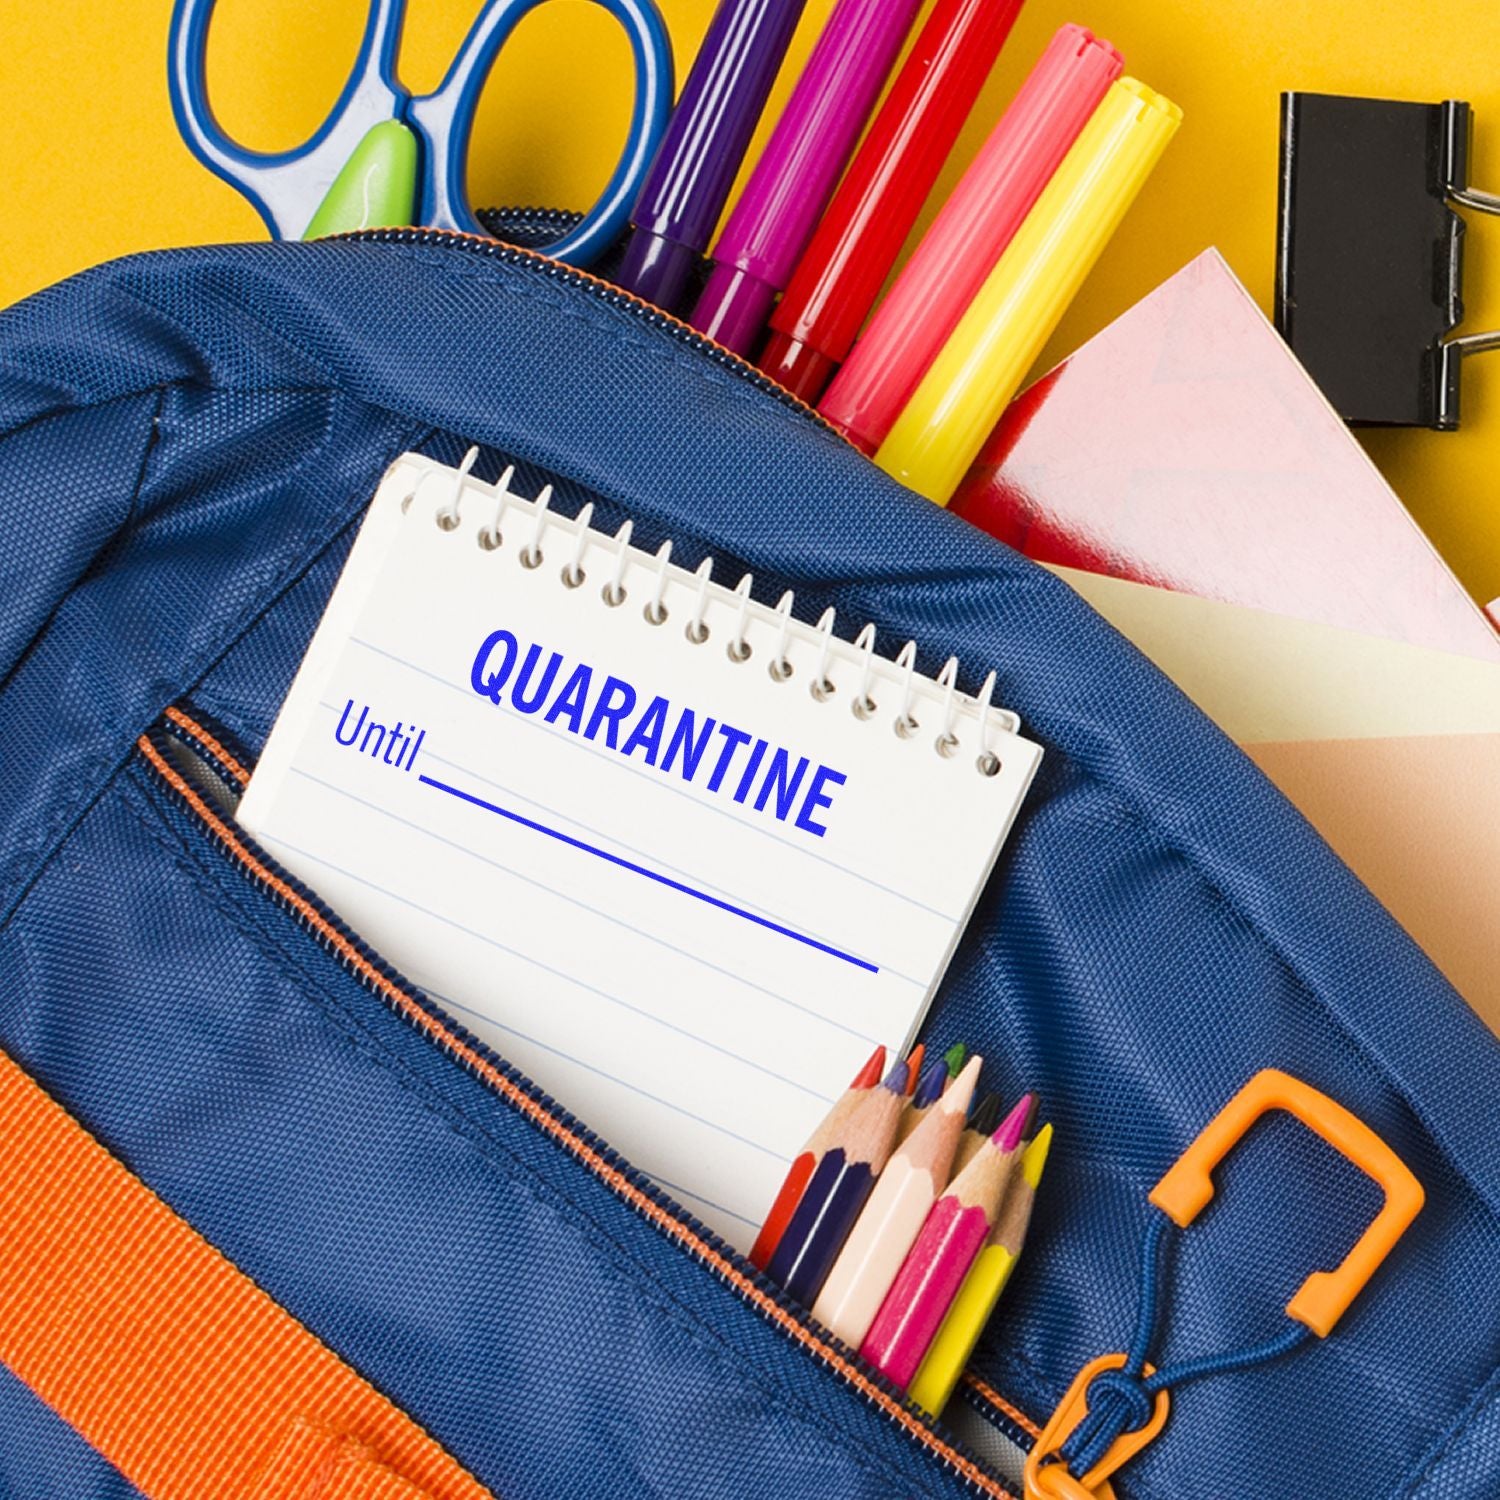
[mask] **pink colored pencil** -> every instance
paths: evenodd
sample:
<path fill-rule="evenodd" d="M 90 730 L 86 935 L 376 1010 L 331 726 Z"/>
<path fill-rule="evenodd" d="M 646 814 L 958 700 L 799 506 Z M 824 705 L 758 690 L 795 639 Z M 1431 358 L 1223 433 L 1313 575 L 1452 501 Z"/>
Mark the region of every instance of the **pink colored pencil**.
<path fill-rule="evenodd" d="M 948 1184 L 951 1164 L 982 1062 L 976 1055 L 886 1164 L 871 1195 L 822 1288 L 813 1310 L 814 1316 L 851 1347 L 858 1349 L 936 1200 Z"/>
<path fill-rule="evenodd" d="M 1030 1110 L 1030 1096 L 1023 1096 L 994 1134 L 933 1207 L 878 1312 L 861 1347 L 861 1354 L 903 1390 L 910 1384 L 965 1277 L 992 1230 L 1020 1152 L 1022 1132 Z"/>

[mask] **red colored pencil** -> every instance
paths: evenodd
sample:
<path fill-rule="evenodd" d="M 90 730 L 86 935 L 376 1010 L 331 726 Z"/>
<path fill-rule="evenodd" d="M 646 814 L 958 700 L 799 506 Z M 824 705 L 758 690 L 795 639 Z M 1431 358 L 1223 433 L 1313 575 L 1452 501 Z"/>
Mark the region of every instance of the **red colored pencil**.
<path fill-rule="evenodd" d="M 765 1272 L 792 1297 L 811 1309 L 830 1270 L 892 1152 L 897 1124 L 903 1107 L 906 1062 L 897 1062 L 878 1088 L 868 1091 L 845 1123 L 838 1141 L 824 1153 Z"/>
<path fill-rule="evenodd" d="M 768 1265 L 820 1159 L 840 1135 L 843 1126 L 859 1101 L 878 1084 L 885 1070 L 886 1048 L 880 1044 L 844 1093 L 834 1104 L 792 1163 L 750 1252 L 750 1261 L 763 1271 Z"/>

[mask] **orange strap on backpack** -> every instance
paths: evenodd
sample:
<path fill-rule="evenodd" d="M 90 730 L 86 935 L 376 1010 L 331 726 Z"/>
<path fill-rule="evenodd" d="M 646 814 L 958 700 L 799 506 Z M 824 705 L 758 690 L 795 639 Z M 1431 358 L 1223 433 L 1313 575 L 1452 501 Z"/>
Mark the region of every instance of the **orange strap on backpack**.
<path fill-rule="evenodd" d="M 0 1361 L 151 1500 L 490 1500 L 489 1493 L 417 1425 L 251 1281 L 97 1142 L 9 1058 L 0 1056 Z"/>

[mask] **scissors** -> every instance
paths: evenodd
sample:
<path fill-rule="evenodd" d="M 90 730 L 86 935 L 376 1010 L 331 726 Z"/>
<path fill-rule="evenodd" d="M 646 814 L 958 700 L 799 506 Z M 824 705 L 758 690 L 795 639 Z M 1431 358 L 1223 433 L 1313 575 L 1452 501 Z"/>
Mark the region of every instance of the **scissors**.
<path fill-rule="evenodd" d="M 345 86 L 327 119 L 304 145 L 279 154 L 250 151 L 227 137 L 211 113 L 205 81 L 206 47 L 214 0 L 176 0 L 170 31 L 169 77 L 172 105 L 180 131 L 197 158 L 250 199 L 276 239 L 307 237 L 366 227 L 416 224 L 485 235 L 467 200 L 465 177 L 474 112 L 493 63 L 521 19 L 546 0 L 486 0 L 435 92 L 413 96 L 398 81 L 396 66 L 406 0 L 372 0 L 360 48 Z M 620 22 L 631 44 L 636 84 L 629 131 L 620 158 L 600 197 L 578 225 L 542 251 L 574 265 L 590 265 L 621 233 L 664 133 L 674 91 L 669 35 L 653 0 L 593 0 Z"/>

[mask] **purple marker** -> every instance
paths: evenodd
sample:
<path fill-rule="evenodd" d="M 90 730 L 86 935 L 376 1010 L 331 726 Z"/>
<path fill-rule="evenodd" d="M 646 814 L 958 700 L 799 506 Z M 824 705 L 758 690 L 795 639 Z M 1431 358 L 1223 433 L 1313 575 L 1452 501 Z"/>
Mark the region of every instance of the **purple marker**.
<path fill-rule="evenodd" d="M 694 327 L 734 352 L 748 355 L 768 316 L 775 297 L 785 287 L 861 131 L 919 9 L 921 0 L 839 0 L 714 250 L 712 275 L 689 320 Z"/>
<path fill-rule="evenodd" d="M 693 266 L 708 245 L 803 10 L 804 0 L 720 0 L 631 217 L 633 230 L 616 283 L 672 312 L 681 304 Z"/>

